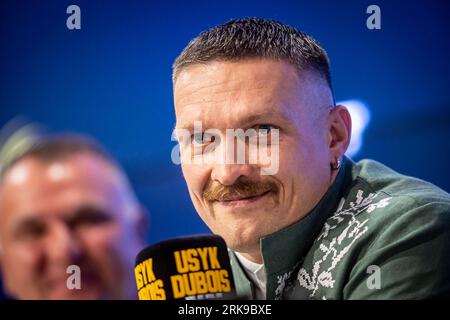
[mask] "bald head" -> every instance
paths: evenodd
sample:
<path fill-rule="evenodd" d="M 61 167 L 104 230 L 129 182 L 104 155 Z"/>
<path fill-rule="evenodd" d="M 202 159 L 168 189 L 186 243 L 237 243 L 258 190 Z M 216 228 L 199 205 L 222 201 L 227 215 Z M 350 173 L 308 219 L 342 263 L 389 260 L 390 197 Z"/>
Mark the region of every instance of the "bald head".
<path fill-rule="evenodd" d="M 46 160 L 30 155 L 19 160 L 12 165 L 4 175 L 0 183 L 0 204 L 1 212 L 9 212 L 4 206 L 16 201 L 25 207 L 31 206 L 35 212 L 38 205 L 37 200 L 42 200 L 43 204 L 48 204 L 56 195 L 64 192 L 70 186 L 79 186 L 78 191 L 84 193 L 77 195 L 71 187 L 70 194 L 63 198 L 63 206 L 67 207 L 70 202 L 79 196 L 103 206 L 120 204 L 120 214 L 129 215 L 132 207 L 139 206 L 126 176 L 118 167 L 98 154 L 88 151 L 80 151 L 69 156 L 56 158 L 52 160 Z M 21 211 L 32 211 L 23 209 Z"/>

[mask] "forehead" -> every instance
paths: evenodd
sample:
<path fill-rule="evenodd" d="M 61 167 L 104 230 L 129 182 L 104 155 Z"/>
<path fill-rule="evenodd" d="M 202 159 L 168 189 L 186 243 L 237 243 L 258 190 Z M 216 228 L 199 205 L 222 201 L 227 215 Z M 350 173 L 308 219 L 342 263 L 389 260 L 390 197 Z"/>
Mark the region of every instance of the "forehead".
<path fill-rule="evenodd" d="M 62 214 L 77 209 L 77 206 L 86 204 L 90 205 L 107 206 L 115 199 L 120 187 L 120 178 L 113 167 L 106 161 L 95 155 L 86 153 L 80 153 L 64 159 L 46 162 L 31 158 L 24 158 L 17 163 L 7 172 L 0 185 L 0 206 L 2 219 L 9 215 L 32 214 Z"/>
<path fill-rule="evenodd" d="M 233 62 L 212 62 L 203 65 L 199 64 L 188 67 L 180 72 L 174 87 L 174 98 L 177 121 L 177 127 L 182 127 L 195 120 L 209 121 L 208 125 L 216 124 L 218 128 L 226 123 L 233 124 L 237 121 L 252 115 L 261 115 L 268 114 L 288 118 L 295 109 L 291 105 L 299 102 L 302 98 L 299 88 L 302 81 L 296 68 L 287 62 L 262 59 L 249 60 Z"/>

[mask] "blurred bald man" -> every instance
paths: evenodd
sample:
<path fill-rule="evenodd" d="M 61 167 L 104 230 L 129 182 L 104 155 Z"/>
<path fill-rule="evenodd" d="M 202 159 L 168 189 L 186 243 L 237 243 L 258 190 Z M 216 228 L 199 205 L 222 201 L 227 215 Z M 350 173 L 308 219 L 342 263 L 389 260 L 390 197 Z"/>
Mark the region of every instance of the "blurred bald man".
<path fill-rule="evenodd" d="M 69 135 L 44 139 L 2 168 L 0 179 L 0 267 L 6 293 L 15 299 L 135 299 L 136 295 L 133 271 L 134 257 L 144 244 L 145 224 L 145 215 L 125 175 L 115 161 L 95 142 L 85 137 Z M 68 285 L 74 270 L 79 270 L 80 280 L 78 288 Z"/>

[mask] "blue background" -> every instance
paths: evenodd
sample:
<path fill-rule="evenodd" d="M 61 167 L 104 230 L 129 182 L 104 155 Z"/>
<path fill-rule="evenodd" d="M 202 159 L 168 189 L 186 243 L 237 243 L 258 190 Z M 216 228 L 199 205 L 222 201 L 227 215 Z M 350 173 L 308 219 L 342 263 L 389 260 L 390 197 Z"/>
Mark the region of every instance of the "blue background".
<path fill-rule="evenodd" d="M 171 64 L 189 40 L 204 30 L 233 18 L 253 16 L 271 18 L 296 26 L 318 39 L 330 55 L 336 100 L 359 99 L 370 105 L 372 119 L 364 137 L 364 147 L 355 159 L 374 158 L 403 173 L 428 180 L 450 192 L 449 152 L 450 122 L 450 67 L 449 54 L 450 6 L 448 1 L 288 1 L 280 0 L 267 2 L 261 1 L 87 1 L 73 0 L 69 1 L 1 1 L 0 10 L 0 127 L 18 114 L 43 124 L 55 131 L 75 131 L 89 134 L 100 140 L 125 167 L 140 199 L 150 212 L 151 220 L 148 243 L 179 235 L 207 232 L 207 228 L 194 211 L 179 167 L 171 163 L 170 154 L 172 147 L 171 134 L 175 121 L 172 96 Z M 366 9 L 372 3 L 381 7 L 382 30 L 366 29 Z M 81 30 L 67 30 L 66 25 L 66 9 L 71 3 L 81 7 Z"/>

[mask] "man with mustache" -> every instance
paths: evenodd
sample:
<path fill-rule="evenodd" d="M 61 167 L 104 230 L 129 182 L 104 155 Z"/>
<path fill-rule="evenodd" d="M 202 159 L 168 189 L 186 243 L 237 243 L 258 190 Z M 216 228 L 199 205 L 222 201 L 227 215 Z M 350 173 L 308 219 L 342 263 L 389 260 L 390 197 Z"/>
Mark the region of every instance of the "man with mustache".
<path fill-rule="evenodd" d="M 17 299 L 137 299 L 134 275 L 134 258 L 144 244 L 145 218 L 143 209 L 137 200 L 127 178 L 116 161 L 96 142 L 86 137 L 75 135 L 33 138 L 31 143 L 20 153 L 1 162 L 0 191 L 0 268 L 5 292 L 11 297 Z M 73 276 L 80 276 L 77 281 Z"/>
<path fill-rule="evenodd" d="M 193 39 L 177 58 L 173 66 L 174 99 L 177 131 L 188 132 L 192 135 L 178 135 L 183 172 L 192 201 L 199 215 L 214 233 L 221 235 L 228 244 L 239 295 L 253 299 L 406 299 L 443 297 L 450 291 L 450 195 L 429 183 L 410 177 L 403 176 L 375 161 L 365 160 L 355 163 L 344 155 L 350 141 L 351 119 L 346 107 L 334 103 L 327 54 L 313 38 L 285 24 L 262 19 L 238 19 L 212 28 Z M 272 163 L 256 161 L 224 161 L 238 149 L 226 135 L 229 129 L 253 130 L 257 140 L 269 142 L 257 146 L 270 155 L 278 171 L 266 175 L 263 170 Z M 244 137 L 246 152 L 256 147 Z M 195 122 L 200 122 L 204 130 L 195 132 Z"/>

